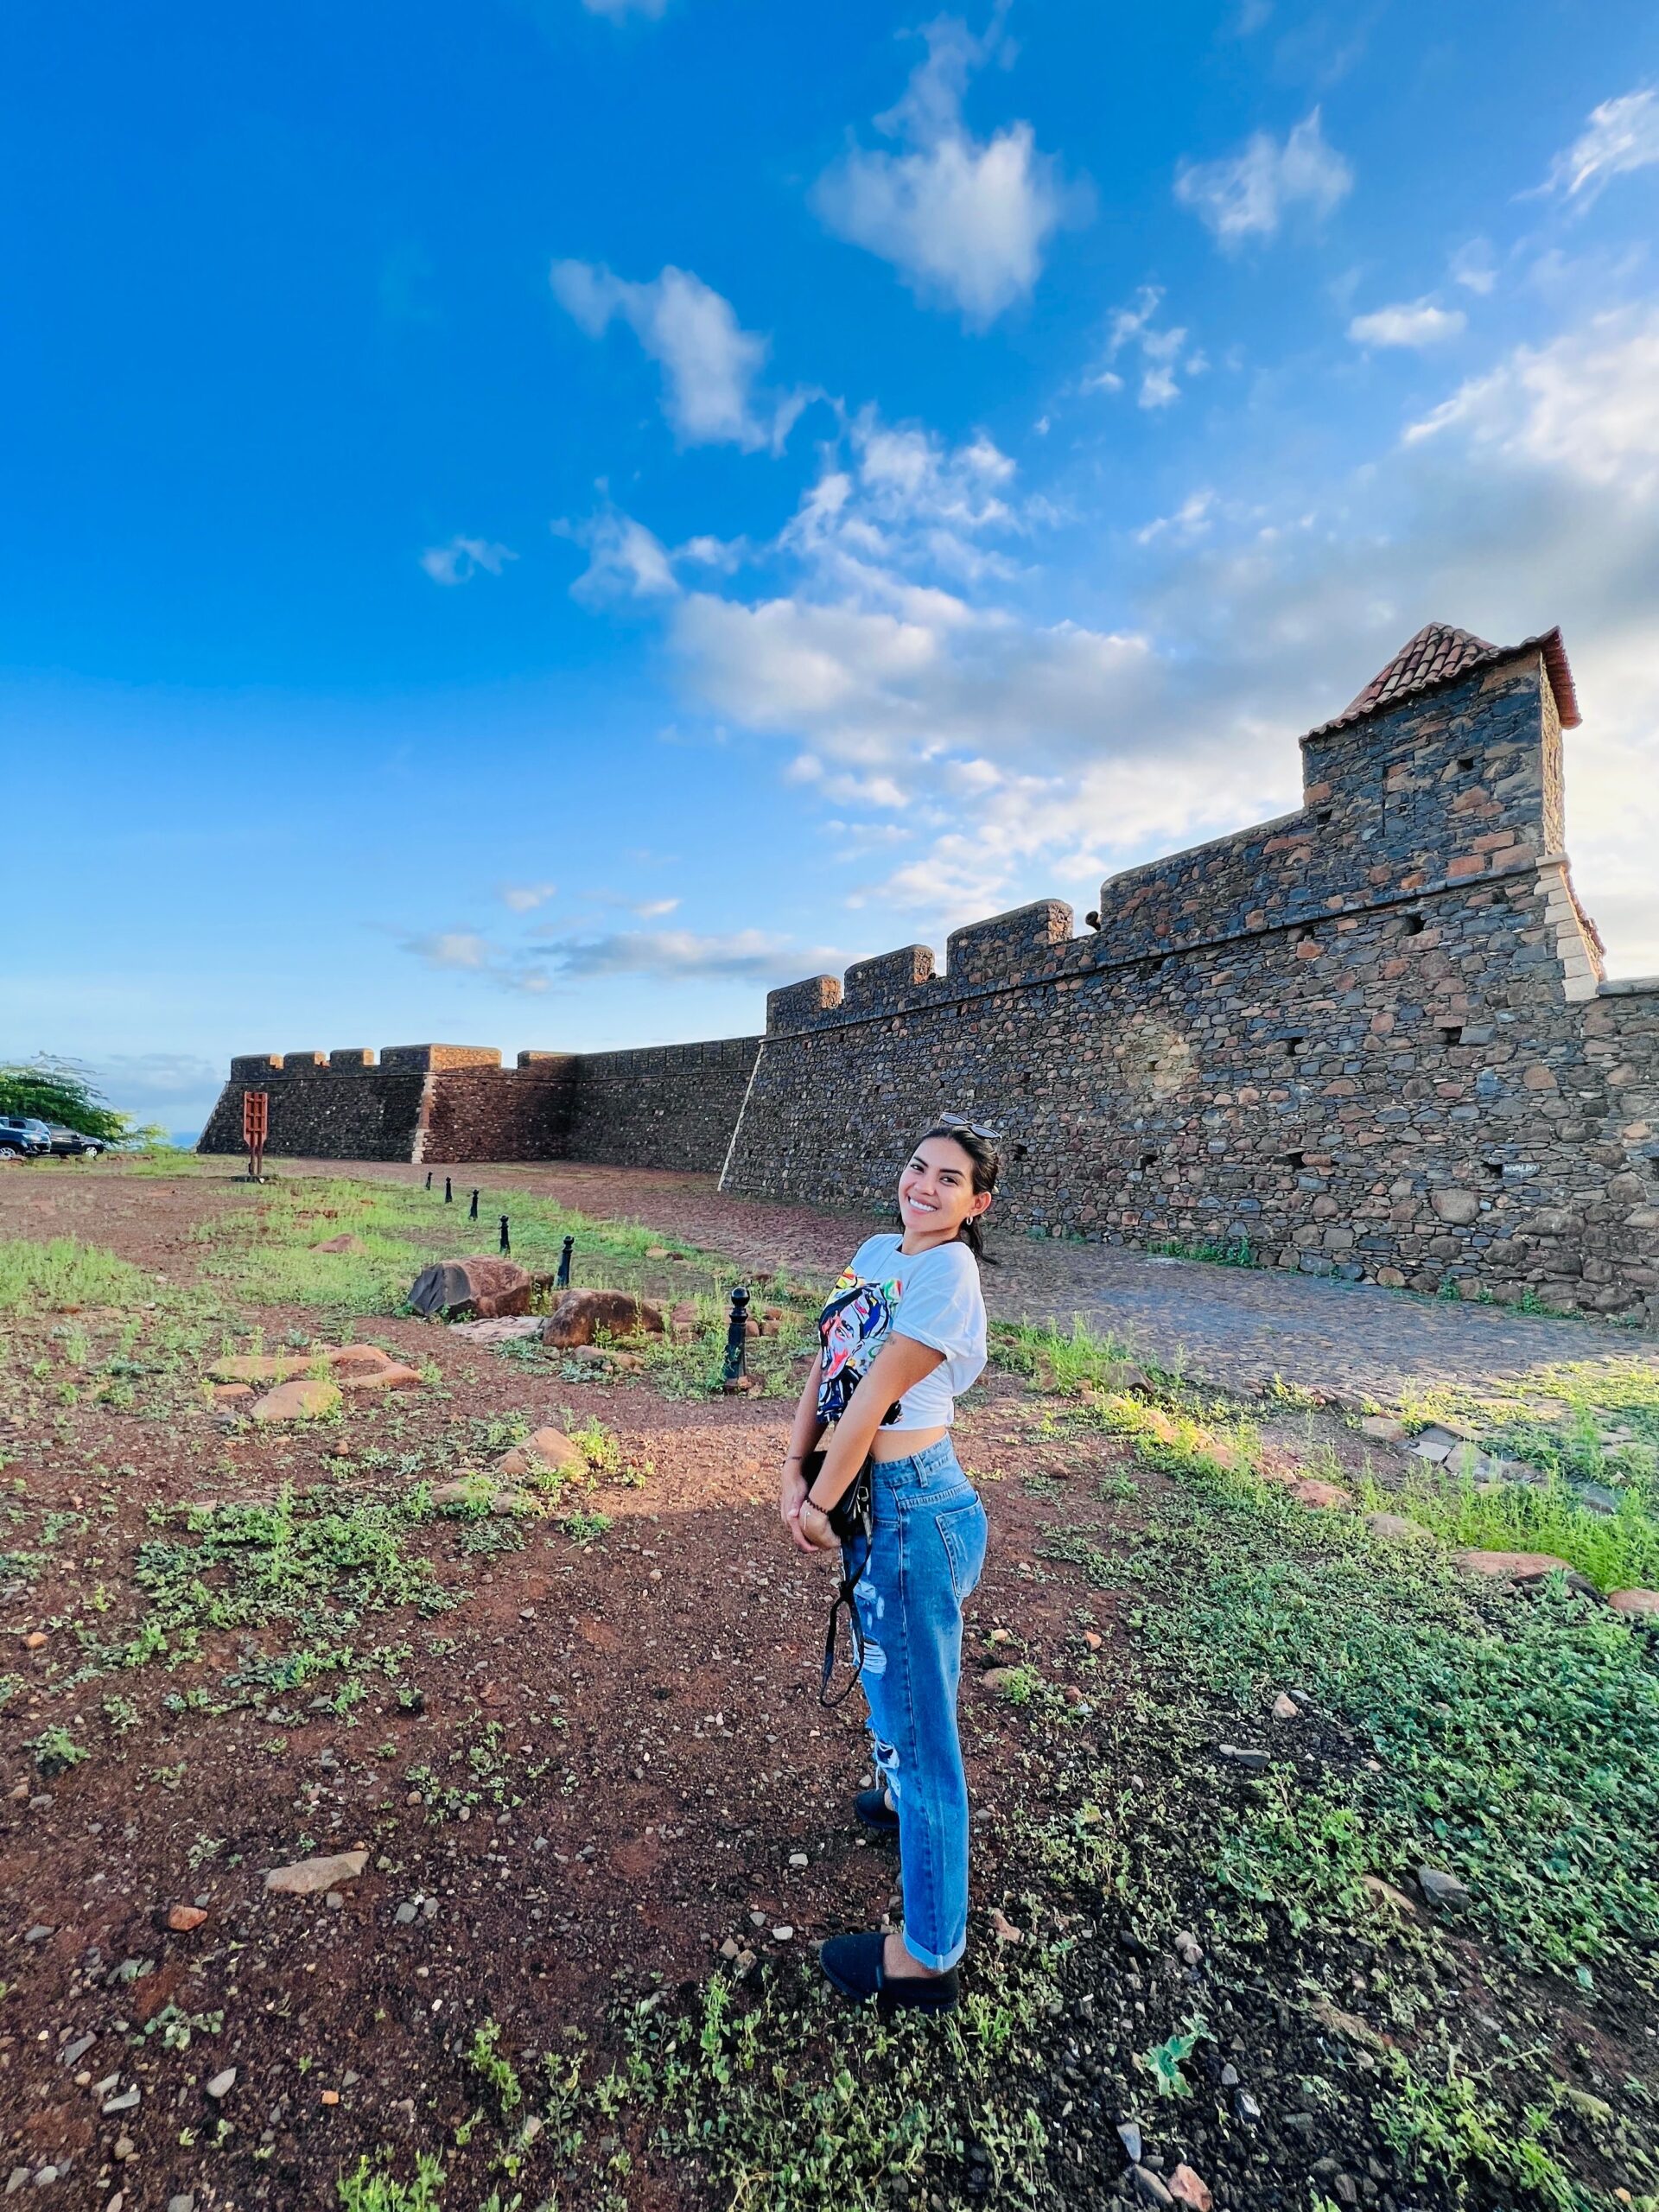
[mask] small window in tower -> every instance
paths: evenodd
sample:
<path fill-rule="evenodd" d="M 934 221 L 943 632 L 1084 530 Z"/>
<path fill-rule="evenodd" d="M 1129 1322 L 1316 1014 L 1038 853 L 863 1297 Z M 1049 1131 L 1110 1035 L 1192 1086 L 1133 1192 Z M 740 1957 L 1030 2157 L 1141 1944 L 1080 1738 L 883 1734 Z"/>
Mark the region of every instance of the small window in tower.
<path fill-rule="evenodd" d="M 1420 912 L 1408 912 L 1402 918 L 1401 931 L 1402 936 L 1412 936 L 1422 933 L 1427 925 L 1425 917 Z"/>
<path fill-rule="evenodd" d="M 1297 1171 L 1302 1170 L 1306 1165 L 1306 1153 L 1301 1150 L 1294 1150 L 1279 1156 L 1279 1164 Z"/>
<path fill-rule="evenodd" d="M 1300 1035 L 1292 1035 L 1283 1039 L 1285 1052 L 1288 1057 L 1298 1057 L 1306 1052 L 1307 1043 L 1306 1038 Z"/>
<path fill-rule="evenodd" d="M 1504 1173 L 1503 1163 L 1498 1160 L 1488 1159 L 1482 1162 L 1483 1171 L 1488 1178 L 1500 1181 Z"/>
<path fill-rule="evenodd" d="M 1145 1152 L 1139 1156 L 1139 1167 L 1143 1172 L 1151 1169 L 1156 1165 L 1158 1157 L 1156 1152 Z"/>
<path fill-rule="evenodd" d="M 1316 823 L 1321 826 L 1329 824 L 1332 818 L 1332 810 L 1329 807 L 1318 810 L 1316 816 Z"/>
<path fill-rule="evenodd" d="M 1011 1156 L 1017 1160 L 1023 1159 L 1027 1156 L 1028 1147 L 1024 1142 L 1015 1142 L 1011 1148 Z"/>
<path fill-rule="evenodd" d="M 1476 757 L 1471 755 L 1459 757 L 1456 765 L 1460 772 L 1470 772 L 1476 767 Z"/>
<path fill-rule="evenodd" d="M 1461 1025 L 1440 1025 L 1439 1033 L 1443 1043 L 1451 1046 L 1459 1045 L 1462 1041 L 1463 1030 Z"/>

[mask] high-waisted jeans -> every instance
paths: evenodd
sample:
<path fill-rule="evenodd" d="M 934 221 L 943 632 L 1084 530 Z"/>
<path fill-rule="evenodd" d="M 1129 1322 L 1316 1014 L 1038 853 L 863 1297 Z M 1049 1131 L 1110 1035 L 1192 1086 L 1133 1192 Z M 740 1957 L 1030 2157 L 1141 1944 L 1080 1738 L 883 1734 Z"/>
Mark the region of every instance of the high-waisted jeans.
<path fill-rule="evenodd" d="M 968 1903 L 969 1804 L 957 1719 L 962 1641 L 962 1605 L 978 1583 L 988 1548 L 986 1515 L 947 1438 L 906 1459 L 874 1463 L 873 1535 L 857 1537 L 845 1550 L 849 1574 L 868 1561 L 855 1592 L 865 1644 L 862 1671 L 876 1769 L 899 1815 L 906 1947 L 920 1963 L 941 1972 L 957 1964 L 965 1948 Z"/>

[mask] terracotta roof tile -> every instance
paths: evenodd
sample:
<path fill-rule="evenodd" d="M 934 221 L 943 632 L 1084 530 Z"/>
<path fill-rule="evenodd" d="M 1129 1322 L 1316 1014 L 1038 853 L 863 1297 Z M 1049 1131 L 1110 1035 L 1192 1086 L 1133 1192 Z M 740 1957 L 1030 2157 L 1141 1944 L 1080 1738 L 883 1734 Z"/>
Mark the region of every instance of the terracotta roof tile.
<path fill-rule="evenodd" d="M 1419 631 L 1341 713 L 1307 734 L 1315 737 L 1344 728 L 1455 680 L 1474 670 L 1496 664 L 1529 650 L 1541 652 L 1564 728 L 1577 727 L 1581 719 L 1560 628 L 1509 646 L 1497 646 L 1453 626 L 1430 623 Z"/>

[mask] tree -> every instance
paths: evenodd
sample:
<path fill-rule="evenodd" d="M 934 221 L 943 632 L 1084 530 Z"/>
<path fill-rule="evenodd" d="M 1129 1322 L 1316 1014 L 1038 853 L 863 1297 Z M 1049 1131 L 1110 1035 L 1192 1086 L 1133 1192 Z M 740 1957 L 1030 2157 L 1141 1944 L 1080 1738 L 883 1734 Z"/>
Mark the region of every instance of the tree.
<path fill-rule="evenodd" d="M 41 1053 L 33 1062 L 0 1064 L 0 1115 L 34 1118 L 60 1124 L 110 1145 L 128 1141 L 134 1134 L 131 1117 L 113 1109 L 98 1089 L 90 1071 L 79 1064 Z"/>

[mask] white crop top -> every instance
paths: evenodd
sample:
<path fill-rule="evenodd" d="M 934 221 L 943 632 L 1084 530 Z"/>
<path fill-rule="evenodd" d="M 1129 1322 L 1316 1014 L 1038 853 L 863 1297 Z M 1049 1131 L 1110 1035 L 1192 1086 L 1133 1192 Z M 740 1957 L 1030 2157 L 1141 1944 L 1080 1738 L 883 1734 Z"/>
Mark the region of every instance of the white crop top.
<path fill-rule="evenodd" d="M 942 1362 L 904 1394 L 892 1430 L 923 1430 L 952 1424 L 955 1398 L 970 1388 L 987 1363 L 987 1323 L 977 1263 L 967 1246 L 955 1241 L 912 1255 L 902 1252 L 902 1235 L 893 1231 L 866 1239 L 844 1270 L 819 1320 L 823 1347 L 817 1411 L 821 1421 L 838 1420 L 856 1381 L 868 1371 L 892 1332 L 942 1352 Z"/>

